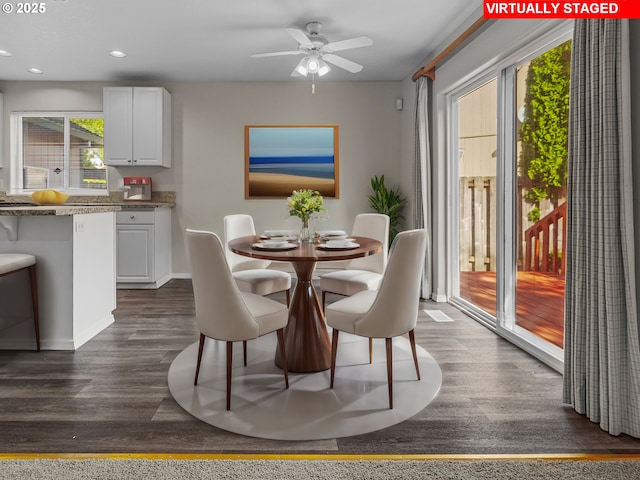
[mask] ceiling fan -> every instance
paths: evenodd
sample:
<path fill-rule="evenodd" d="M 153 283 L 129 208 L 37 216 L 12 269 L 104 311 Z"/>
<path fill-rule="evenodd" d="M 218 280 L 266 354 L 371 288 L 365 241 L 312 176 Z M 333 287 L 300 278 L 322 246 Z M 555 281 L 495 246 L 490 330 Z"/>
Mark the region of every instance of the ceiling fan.
<path fill-rule="evenodd" d="M 319 22 L 308 22 L 305 27 L 308 33 L 296 28 L 289 28 L 285 29 L 298 43 L 298 50 L 251 54 L 251 58 L 256 58 L 287 55 L 305 55 L 292 72 L 291 76 L 302 76 L 307 77 L 308 74 L 323 76 L 331 70 L 327 62 L 352 73 L 361 72 L 363 66 L 340 56 L 334 54 L 334 52 L 373 45 L 372 39 L 366 36 L 362 36 L 335 42 L 329 42 L 327 38 L 319 33 L 323 25 Z"/>

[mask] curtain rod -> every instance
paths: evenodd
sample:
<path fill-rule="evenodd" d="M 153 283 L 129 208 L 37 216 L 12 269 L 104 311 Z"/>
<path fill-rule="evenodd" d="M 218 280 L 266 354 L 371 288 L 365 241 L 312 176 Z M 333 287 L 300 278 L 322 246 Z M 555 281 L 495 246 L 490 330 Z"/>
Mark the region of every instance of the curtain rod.
<path fill-rule="evenodd" d="M 430 78 L 431 80 L 435 80 L 435 70 L 437 66 L 475 32 L 490 19 L 481 17 L 477 20 L 458 37 L 438 55 L 427 65 L 418 70 L 413 74 L 412 79 L 414 81 L 423 76 Z"/>

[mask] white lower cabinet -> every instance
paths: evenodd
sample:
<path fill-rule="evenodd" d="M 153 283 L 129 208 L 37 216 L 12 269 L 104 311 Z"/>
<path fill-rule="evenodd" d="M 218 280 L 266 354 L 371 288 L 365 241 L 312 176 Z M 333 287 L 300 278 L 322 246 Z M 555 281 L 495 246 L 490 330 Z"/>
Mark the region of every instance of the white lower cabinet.
<path fill-rule="evenodd" d="M 135 210 L 127 209 L 116 213 L 116 242 L 117 246 L 116 265 L 116 279 L 118 288 L 157 288 L 168 281 L 171 277 L 171 224 L 170 209 L 165 208 Z"/>

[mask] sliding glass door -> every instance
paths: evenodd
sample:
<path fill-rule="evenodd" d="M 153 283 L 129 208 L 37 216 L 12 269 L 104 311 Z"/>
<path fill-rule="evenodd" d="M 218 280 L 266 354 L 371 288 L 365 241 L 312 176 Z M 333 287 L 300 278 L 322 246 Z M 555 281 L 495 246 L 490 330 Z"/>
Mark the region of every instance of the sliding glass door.
<path fill-rule="evenodd" d="M 567 173 L 567 136 L 571 44 L 566 31 L 542 46 L 532 45 L 529 52 L 524 52 L 470 80 L 449 94 L 450 189 L 452 193 L 450 205 L 452 257 L 450 262 L 452 302 L 516 343 L 540 350 L 561 362 L 564 330 L 564 281 Z"/>
<path fill-rule="evenodd" d="M 496 315 L 496 186 L 497 161 L 496 157 L 497 139 L 496 131 L 497 117 L 497 79 L 493 78 L 478 86 L 474 85 L 469 90 L 462 93 L 457 100 L 458 122 L 458 180 L 457 178 L 459 209 L 459 297 L 492 315 Z"/>
<path fill-rule="evenodd" d="M 559 348 L 563 348 L 564 328 L 564 293 L 565 289 L 564 270 L 566 246 L 565 241 L 566 222 L 567 156 L 571 41 L 566 41 L 517 66 L 516 71 L 516 83 L 517 167 L 516 171 L 517 187 L 516 206 L 517 258 L 517 272 L 515 290 L 515 327 L 523 329 Z"/>

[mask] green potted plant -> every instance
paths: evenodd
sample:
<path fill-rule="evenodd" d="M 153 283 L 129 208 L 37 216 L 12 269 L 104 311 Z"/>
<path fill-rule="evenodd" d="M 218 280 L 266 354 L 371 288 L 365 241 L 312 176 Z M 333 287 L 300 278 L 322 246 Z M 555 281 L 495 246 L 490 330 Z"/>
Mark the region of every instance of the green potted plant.
<path fill-rule="evenodd" d="M 404 218 L 402 210 L 408 201 L 404 198 L 396 186 L 389 188 L 384 184 L 384 174 L 379 177 L 375 176 L 371 179 L 371 185 L 372 193 L 367 197 L 372 208 L 378 213 L 388 215 L 390 220 L 389 239 L 389 246 L 397 234 L 400 223 Z"/>

